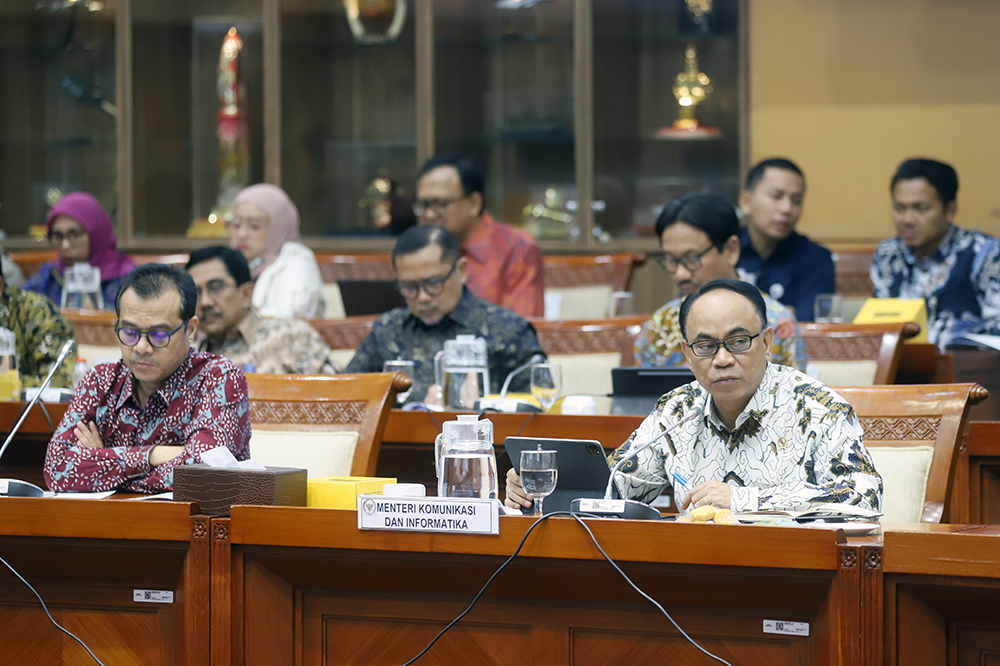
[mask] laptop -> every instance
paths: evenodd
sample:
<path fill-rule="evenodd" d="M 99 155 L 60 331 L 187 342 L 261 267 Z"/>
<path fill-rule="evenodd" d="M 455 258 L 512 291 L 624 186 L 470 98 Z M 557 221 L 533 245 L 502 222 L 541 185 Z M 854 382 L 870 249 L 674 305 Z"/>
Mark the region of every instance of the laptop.
<path fill-rule="evenodd" d="M 390 280 L 339 280 L 338 284 L 346 316 L 373 315 L 381 314 L 395 308 L 405 306 L 405 301 L 396 288 L 395 282 Z"/>
<path fill-rule="evenodd" d="M 648 415 L 661 396 L 683 385 L 694 381 L 694 374 L 687 368 L 661 368 L 620 367 L 612 369 L 612 415 Z"/>
<path fill-rule="evenodd" d="M 515 471 L 520 473 L 520 459 L 522 451 L 540 448 L 556 451 L 557 477 L 556 490 L 551 494 L 543 499 L 543 513 L 548 514 L 555 511 L 569 511 L 572 500 L 579 498 L 603 498 L 605 493 L 611 469 L 602 445 L 595 440 L 560 439 L 529 437 L 507 437 L 504 441 L 504 447 Z M 531 514 L 534 509 L 523 509 L 522 513 Z"/>

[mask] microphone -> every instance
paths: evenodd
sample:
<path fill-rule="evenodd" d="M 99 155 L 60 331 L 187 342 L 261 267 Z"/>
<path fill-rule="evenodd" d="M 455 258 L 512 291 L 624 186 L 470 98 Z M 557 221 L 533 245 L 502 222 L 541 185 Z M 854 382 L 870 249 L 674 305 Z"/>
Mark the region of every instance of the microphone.
<path fill-rule="evenodd" d="M 700 417 L 704 409 L 700 406 L 696 406 L 683 415 L 680 420 L 667 428 L 658 435 L 640 446 L 631 448 L 629 452 L 618 461 L 612 469 L 605 493 L 604 499 L 611 500 L 611 498 L 615 474 L 620 471 L 624 464 L 636 456 L 642 451 L 685 424 Z"/>
<path fill-rule="evenodd" d="M 679 421 L 668 427 L 662 432 L 641 445 L 633 448 L 615 464 L 611 471 L 605 494 L 603 499 L 582 498 L 574 499 L 571 503 L 571 512 L 580 513 L 593 513 L 631 519 L 649 519 L 658 520 L 662 517 L 657 509 L 638 501 L 621 499 L 617 500 L 611 499 L 615 475 L 624 465 L 628 461 L 632 459 L 641 452 L 667 435 L 677 430 L 685 424 L 698 418 L 703 414 L 703 407 L 696 406 L 685 413 Z"/>
<path fill-rule="evenodd" d="M 76 347 L 76 340 L 70 339 L 63 345 L 57 358 L 43 381 L 16 423 L 9 433 L 0 450 L 0 459 L 6 450 L 34 405 L 39 399 L 42 393 L 48 386 L 54 374 Z M 42 496 L 43 491 L 32 483 L 11 479 L 0 479 L 0 495 L 15 495 L 33 497 Z"/>
<path fill-rule="evenodd" d="M 518 374 L 537 364 L 544 363 L 546 360 L 546 355 L 537 352 L 529 361 L 509 373 L 502 386 L 499 396 L 502 399 L 506 397 L 512 378 Z"/>
<path fill-rule="evenodd" d="M 508 413 L 521 412 L 531 412 L 535 413 L 542 411 L 533 403 L 524 399 L 506 397 L 512 378 L 516 375 L 530 368 L 535 365 L 546 361 L 545 355 L 541 353 L 536 353 L 525 363 L 508 374 L 498 396 L 486 396 L 476 401 L 475 408 L 478 413 L 490 410 Z"/>

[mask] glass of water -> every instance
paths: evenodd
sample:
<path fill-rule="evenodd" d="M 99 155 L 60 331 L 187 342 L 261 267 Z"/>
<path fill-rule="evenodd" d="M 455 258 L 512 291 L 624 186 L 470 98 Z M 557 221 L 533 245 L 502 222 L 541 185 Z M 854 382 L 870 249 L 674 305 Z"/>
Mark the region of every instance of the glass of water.
<path fill-rule="evenodd" d="M 389 360 L 384 362 L 383 367 L 383 372 L 401 372 L 411 379 L 411 387 L 405 391 L 397 393 L 396 402 L 399 405 L 403 405 L 406 401 L 412 391 L 412 385 L 415 375 L 415 366 L 413 361 L 407 360 Z"/>
<path fill-rule="evenodd" d="M 525 450 L 521 452 L 520 467 L 521 484 L 526 493 L 533 499 L 534 516 L 542 516 L 542 499 L 552 493 L 556 487 L 557 477 L 556 450 Z"/>
<path fill-rule="evenodd" d="M 839 294 L 820 294 L 815 297 L 814 310 L 814 321 L 818 323 L 844 323 L 844 303 L 843 296 Z"/>
<path fill-rule="evenodd" d="M 548 412 L 561 395 L 562 386 L 561 371 L 561 366 L 557 364 L 537 364 L 531 367 L 531 393 L 541 404 L 544 411 Z"/>

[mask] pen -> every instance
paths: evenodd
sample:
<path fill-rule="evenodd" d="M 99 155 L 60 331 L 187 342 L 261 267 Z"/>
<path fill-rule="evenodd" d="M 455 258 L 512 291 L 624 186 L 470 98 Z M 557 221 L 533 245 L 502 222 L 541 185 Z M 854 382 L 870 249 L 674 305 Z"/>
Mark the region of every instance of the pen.
<path fill-rule="evenodd" d="M 685 514 L 687 511 L 681 511 L 681 504 L 678 498 L 677 488 L 683 489 L 685 497 L 690 491 L 687 480 L 680 471 L 673 471 L 672 476 L 674 483 L 674 500 L 677 505 L 678 510 Z"/>

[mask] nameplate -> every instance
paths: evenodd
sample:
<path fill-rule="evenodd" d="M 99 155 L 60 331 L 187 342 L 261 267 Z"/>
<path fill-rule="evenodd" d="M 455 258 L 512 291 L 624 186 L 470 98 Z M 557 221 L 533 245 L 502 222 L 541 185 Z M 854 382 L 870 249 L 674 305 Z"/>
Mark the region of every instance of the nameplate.
<path fill-rule="evenodd" d="M 396 498 L 379 495 L 358 495 L 358 529 L 485 534 L 499 534 L 499 503 L 495 500 L 431 497 L 427 498 L 401 497 Z"/>

